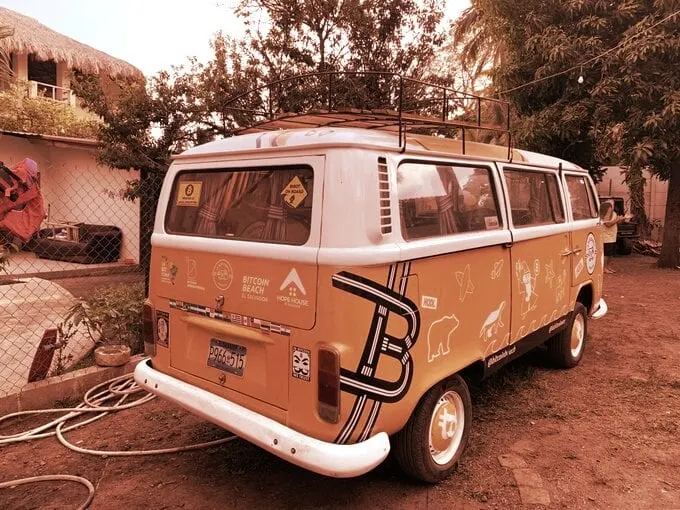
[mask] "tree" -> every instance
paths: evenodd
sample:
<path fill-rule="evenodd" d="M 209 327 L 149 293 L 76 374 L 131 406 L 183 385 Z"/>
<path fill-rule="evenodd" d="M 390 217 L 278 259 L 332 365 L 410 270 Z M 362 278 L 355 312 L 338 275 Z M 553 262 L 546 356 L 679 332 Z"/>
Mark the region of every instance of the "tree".
<path fill-rule="evenodd" d="M 497 34 L 495 49 L 504 55 L 491 72 L 494 90 L 513 102 L 518 119 L 518 139 L 524 146 L 571 160 L 594 172 L 605 162 L 617 163 L 636 173 L 644 166 L 669 183 L 669 190 L 662 253 L 659 262 L 662 266 L 680 266 L 680 148 L 675 141 L 680 135 L 680 72 L 676 66 L 680 35 L 679 15 L 672 15 L 680 7 L 675 0 L 627 0 L 620 2 L 592 0 L 545 1 L 473 0 L 471 10 L 478 12 L 464 32 L 468 38 L 461 41 L 463 46 L 477 34 L 489 34 L 493 27 L 503 26 L 506 30 Z"/>
<path fill-rule="evenodd" d="M 236 12 L 246 23 L 246 37 L 257 59 L 268 71 L 268 78 L 277 79 L 287 75 L 313 71 L 348 70 L 396 71 L 413 75 L 425 68 L 443 41 L 443 32 L 440 28 L 444 4 L 442 0 L 383 0 L 242 0 Z M 261 21 L 262 12 L 266 19 Z"/>
<path fill-rule="evenodd" d="M 262 68 L 264 80 L 270 82 L 305 73 L 332 71 L 345 71 L 359 73 L 380 71 L 397 73 L 416 78 L 449 82 L 449 73 L 430 73 L 431 65 L 444 39 L 444 33 L 440 25 L 443 9 L 443 0 L 388 0 L 316 0 L 309 2 L 298 0 L 243 0 L 237 11 L 247 24 L 246 38 L 253 62 Z M 386 108 L 394 95 L 397 82 L 384 76 L 355 75 L 334 76 L 333 89 L 334 106 L 351 106 L 365 108 Z M 280 111 L 292 112 L 325 104 L 328 87 L 326 78 L 314 76 L 294 84 L 285 82 L 273 92 Z M 405 92 L 414 100 L 423 93 L 415 87 Z"/>
<path fill-rule="evenodd" d="M 325 81 L 319 77 L 294 84 L 285 81 L 281 86 L 251 94 L 246 93 L 269 82 L 315 71 L 343 70 L 360 71 L 370 70 L 393 71 L 424 78 L 443 38 L 440 22 L 443 10 L 443 0 L 320 0 L 254 0 L 241 2 L 237 13 L 247 21 L 247 32 L 244 41 L 235 41 L 219 33 L 213 40 L 214 57 L 205 64 L 192 60 L 185 66 L 158 74 L 146 84 L 132 81 L 123 82 L 121 95 L 114 100 L 104 96 L 95 77 L 80 75 L 75 76 L 73 88 L 89 108 L 104 120 L 98 135 L 101 144 L 100 159 L 102 163 L 120 169 L 140 168 L 142 177 L 139 183 L 133 181 L 123 195 L 130 198 L 141 197 L 141 246 L 147 246 L 158 190 L 159 179 L 169 166 L 172 155 L 193 145 L 233 134 L 236 129 L 263 119 L 253 111 L 292 112 L 322 104 Z M 392 98 L 390 85 L 378 80 L 364 79 L 361 87 L 354 81 L 347 79 L 334 85 L 336 92 L 347 91 L 354 101 L 360 96 L 378 106 L 381 97 Z M 256 22 L 255 11 L 263 13 L 268 26 Z M 142 265 L 148 267 L 148 256 L 143 256 Z M 230 100 L 242 94 L 242 98 L 235 103 Z"/>
<path fill-rule="evenodd" d="M 314 0 L 310 3 L 299 0 L 244 0 L 236 11 L 246 21 L 247 31 L 244 40 L 237 42 L 219 33 L 212 41 L 214 57 L 204 64 L 192 60 L 185 66 L 157 74 L 148 84 L 128 80 L 121 82 L 121 95 L 114 100 L 105 97 L 95 77 L 78 74 L 73 79 L 74 92 L 103 120 L 99 135 L 102 147 L 100 158 L 103 164 L 122 169 L 135 168 L 162 172 L 169 166 L 171 155 L 198 143 L 233 134 L 235 129 L 257 119 L 246 110 L 262 109 L 268 98 L 262 93 L 246 97 L 236 105 L 243 111 L 235 111 L 229 99 L 271 81 L 313 71 L 334 70 L 364 71 L 369 70 L 393 71 L 419 77 L 428 73 L 429 65 L 444 37 L 440 25 L 443 9 L 443 0 L 390 0 L 386 3 L 375 0 Z M 295 105 L 308 102 L 314 84 L 309 84 L 308 90 L 281 87 L 277 99 L 281 104 L 277 111 L 294 111 Z M 266 20 L 258 24 L 256 11 L 264 13 Z"/>

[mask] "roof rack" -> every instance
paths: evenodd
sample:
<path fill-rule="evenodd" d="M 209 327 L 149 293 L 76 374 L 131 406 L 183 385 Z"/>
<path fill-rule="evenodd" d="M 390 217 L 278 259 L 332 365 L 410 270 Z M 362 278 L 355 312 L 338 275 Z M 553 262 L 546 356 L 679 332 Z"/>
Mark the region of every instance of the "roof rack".
<path fill-rule="evenodd" d="M 507 142 L 509 160 L 511 155 L 510 106 L 508 102 L 459 91 L 437 84 L 406 77 L 398 73 L 374 71 L 327 71 L 302 74 L 271 82 L 230 98 L 225 102 L 225 109 L 234 112 L 235 133 L 240 134 L 286 129 L 339 126 L 373 129 L 397 133 L 401 152 L 405 151 L 408 132 L 429 132 L 460 140 L 465 155 L 466 131 L 491 133 Z"/>

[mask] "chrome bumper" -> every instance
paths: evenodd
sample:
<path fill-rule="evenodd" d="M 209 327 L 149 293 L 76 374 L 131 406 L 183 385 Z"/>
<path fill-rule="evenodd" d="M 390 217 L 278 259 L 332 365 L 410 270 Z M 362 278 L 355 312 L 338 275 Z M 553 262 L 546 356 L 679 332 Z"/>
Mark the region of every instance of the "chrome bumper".
<path fill-rule="evenodd" d="M 209 392 L 157 371 L 150 366 L 149 360 L 142 360 L 136 367 L 134 374 L 135 382 L 146 390 L 174 403 L 203 418 L 228 430 L 275 455 L 303 468 L 328 476 L 340 478 L 358 476 L 371 470 L 380 464 L 387 456 L 390 450 L 389 436 L 383 431 L 365 441 L 349 445 L 343 445 L 321 441 L 300 433 L 275 421 Z"/>
<path fill-rule="evenodd" d="M 602 297 L 595 306 L 593 311 L 591 315 L 592 318 L 597 320 L 603 317 L 607 314 L 608 310 L 607 304 Z"/>

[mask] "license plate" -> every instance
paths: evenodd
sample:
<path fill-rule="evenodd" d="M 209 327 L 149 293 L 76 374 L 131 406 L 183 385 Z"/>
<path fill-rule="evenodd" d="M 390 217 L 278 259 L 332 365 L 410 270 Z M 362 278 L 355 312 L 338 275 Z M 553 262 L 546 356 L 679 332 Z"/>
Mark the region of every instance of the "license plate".
<path fill-rule="evenodd" d="M 213 338 L 210 342 L 210 348 L 207 363 L 208 366 L 234 374 L 238 376 L 242 376 L 246 365 L 247 349 L 243 346 L 234 344 Z"/>

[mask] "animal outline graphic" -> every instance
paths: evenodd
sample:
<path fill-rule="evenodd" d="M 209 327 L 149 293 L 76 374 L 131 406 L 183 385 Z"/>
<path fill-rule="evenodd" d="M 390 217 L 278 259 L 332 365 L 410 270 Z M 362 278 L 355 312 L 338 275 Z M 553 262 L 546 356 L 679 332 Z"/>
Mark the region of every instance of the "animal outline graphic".
<path fill-rule="evenodd" d="M 519 286 L 519 291 L 522 296 L 521 303 L 521 309 L 520 313 L 523 318 L 530 312 L 537 308 L 538 295 L 536 292 L 537 277 L 540 269 L 540 265 L 534 264 L 534 274 L 526 262 L 522 260 L 518 260 L 516 264 L 516 274 Z"/>
<path fill-rule="evenodd" d="M 428 329 L 428 334 L 427 338 L 428 344 L 428 363 L 432 362 L 439 357 L 450 353 L 450 345 L 451 337 L 460 325 L 460 322 L 454 313 L 450 315 L 445 315 L 441 318 L 432 322 L 432 323 Z M 433 339 L 432 335 L 433 329 L 436 325 L 446 323 L 447 322 L 445 331 L 448 331 L 445 338 L 438 331 Z"/>
<path fill-rule="evenodd" d="M 498 333 L 499 327 L 503 327 L 502 316 L 506 303 L 506 301 L 502 301 L 499 306 L 488 315 L 480 330 L 480 339 L 482 336 L 486 342 Z"/>
<path fill-rule="evenodd" d="M 491 280 L 498 279 L 501 275 L 504 262 L 502 258 L 494 263 L 494 265 L 493 269 L 491 273 Z"/>
<path fill-rule="evenodd" d="M 567 271 L 563 268 L 562 274 L 557 276 L 557 280 L 555 294 L 555 300 L 556 304 L 560 302 L 564 298 L 566 290 Z"/>
<path fill-rule="evenodd" d="M 549 263 L 545 264 L 545 282 L 552 290 L 555 276 L 553 261 L 551 260 Z"/>
<path fill-rule="evenodd" d="M 581 274 L 583 270 L 584 266 L 584 262 L 583 258 L 580 258 L 574 269 L 574 274 L 575 278 L 578 278 Z"/>
<path fill-rule="evenodd" d="M 563 300 L 566 292 L 567 282 L 567 270 L 563 268 L 562 274 L 557 276 L 557 283 L 555 286 L 555 303 L 558 303 Z"/>
<path fill-rule="evenodd" d="M 461 302 L 464 302 L 466 295 L 474 293 L 474 286 L 470 278 L 470 264 L 467 264 L 463 272 L 456 271 L 455 276 L 457 281 L 460 286 L 459 298 Z"/>

